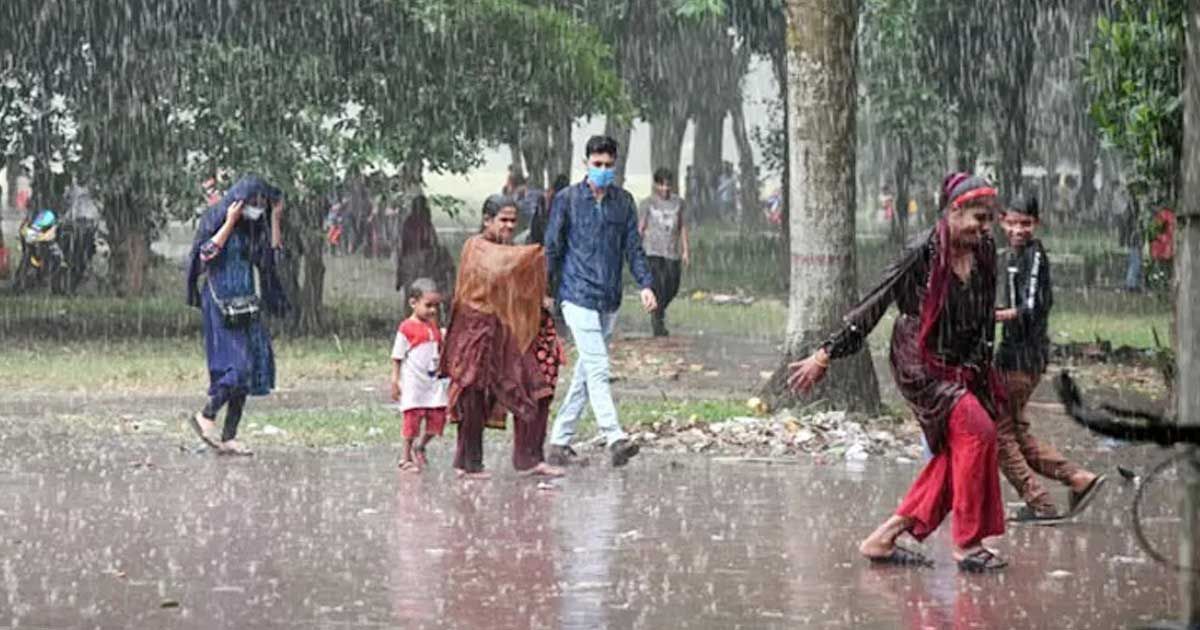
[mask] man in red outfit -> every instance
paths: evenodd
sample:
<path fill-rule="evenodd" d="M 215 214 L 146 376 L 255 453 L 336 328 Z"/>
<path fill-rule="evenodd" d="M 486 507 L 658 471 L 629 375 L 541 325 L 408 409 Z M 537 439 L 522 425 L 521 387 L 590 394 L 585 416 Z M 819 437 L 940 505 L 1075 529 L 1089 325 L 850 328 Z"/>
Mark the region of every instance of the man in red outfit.
<path fill-rule="evenodd" d="M 901 312 L 893 327 L 890 358 L 896 385 L 914 411 L 934 454 L 894 514 L 860 544 L 861 553 L 875 563 L 928 565 L 930 561 L 920 553 L 896 544 L 897 537 L 906 532 L 919 541 L 933 532 L 949 512 L 953 514 L 954 557 L 963 571 L 986 571 L 1006 567 L 1006 562 L 981 544 L 985 538 L 1004 533 L 1004 513 L 998 473 L 996 433 L 993 420 L 1005 394 L 992 362 L 996 276 L 996 253 L 989 229 L 995 213 L 996 191 L 985 179 L 957 172 L 944 179 L 941 198 L 942 216 L 933 229 L 919 236 L 885 272 L 883 280 L 845 317 L 846 325 L 807 358 L 792 365 L 791 386 L 804 393 L 824 376 L 830 361 L 857 352 L 893 301 Z"/>

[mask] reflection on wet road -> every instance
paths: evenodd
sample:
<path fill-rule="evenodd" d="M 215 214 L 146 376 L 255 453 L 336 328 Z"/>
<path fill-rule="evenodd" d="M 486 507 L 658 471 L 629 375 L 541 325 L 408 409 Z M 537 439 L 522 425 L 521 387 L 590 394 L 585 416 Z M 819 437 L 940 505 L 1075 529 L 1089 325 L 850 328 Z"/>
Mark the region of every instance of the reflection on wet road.
<path fill-rule="evenodd" d="M 1114 481 L 1080 523 L 1054 528 L 1013 527 L 997 544 L 1014 562 L 1007 572 L 993 576 L 960 576 L 950 561 L 948 532 L 940 532 L 929 542 L 939 565 L 931 570 L 875 569 L 855 557 L 856 542 L 895 506 L 917 465 L 875 461 L 857 472 L 840 465 L 767 466 L 649 455 L 619 473 L 597 463 L 546 489 L 508 470 L 506 448 L 491 447 L 493 481 L 461 483 L 449 476 L 445 441 L 431 456 L 435 469 L 422 478 L 394 472 L 394 453 L 382 449 L 336 453 L 278 449 L 241 462 L 178 452 L 156 441 L 71 443 L 51 432 L 9 425 L 0 439 L 6 462 L 0 466 L 0 628 L 1043 628 L 1116 628 L 1167 615 L 1177 603 L 1175 576 L 1144 559 L 1129 533 L 1125 511 L 1134 489 Z"/>

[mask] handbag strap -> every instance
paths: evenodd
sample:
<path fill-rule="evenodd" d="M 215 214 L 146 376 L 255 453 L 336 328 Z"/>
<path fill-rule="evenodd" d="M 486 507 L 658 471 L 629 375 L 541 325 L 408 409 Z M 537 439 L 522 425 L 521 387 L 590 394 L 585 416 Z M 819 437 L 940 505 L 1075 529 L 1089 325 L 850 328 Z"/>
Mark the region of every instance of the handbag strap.
<path fill-rule="evenodd" d="M 219 308 L 223 306 L 224 302 L 216 295 L 214 284 L 211 273 L 205 273 L 205 282 L 208 287 L 212 298 Z M 256 266 L 252 263 L 250 267 L 252 282 L 254 286 L 253 295 L 257 298 L 261 300 L 260 293 L 260 285 L 259 274 Z"/>
<path fill-rule="evenodd" d="M 222 309 L 224 305 L 223 301 L 218 297 L 215 291 L 214 284 L 211 274 L 206 274 L 205 283 L 209 289 L 211 297 L 219 309 Z"/>

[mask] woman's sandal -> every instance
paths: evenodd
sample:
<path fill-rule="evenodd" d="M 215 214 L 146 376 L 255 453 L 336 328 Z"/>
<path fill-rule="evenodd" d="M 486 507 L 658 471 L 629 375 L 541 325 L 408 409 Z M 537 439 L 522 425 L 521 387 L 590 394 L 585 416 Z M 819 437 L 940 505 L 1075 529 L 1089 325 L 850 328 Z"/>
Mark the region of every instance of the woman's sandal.
<path fill-rule="evenodd" d="M 933 567 L 933 562 L 923 554 L 917 551 L 909 549 L 899 545 L 894 545 L 890 553 L 885 556 L 880 556 L 868 557 L 872 564 L 877 565 L 904 566 Z"/>
<path fill-rule="evenodd" d="M 991 551 L 985 548 L 980 548 L 957 561 L 958 567 L 961 571 L 973 573 L 983 573 L 998 570 L 1006 567 L 1008 563 Z"/>
<path fill-rule="evenodd" d="M 220 440 L 214 436 L 211 432 L 206 432 L 200 423 L 200 418 L 203 417 L 202 412 L 198 412 L 189 418 L 189 424 L 194 431 L 206 445 L 214 449 L 220 450 L 221 446 Z M 205 418 L 208 421 L 216 422 Z"/>
<path fill-rule="evenodd" d="M 1071 491 L 1069 494 L 1069 509 L 1068 513 L 1070 517 L 1076 516 L 1086 509 L 1097 495 L 1106 481 L 1106 476 L 1102 474 L 1096 476 L 1082 491 L 1078 492 Z"/>

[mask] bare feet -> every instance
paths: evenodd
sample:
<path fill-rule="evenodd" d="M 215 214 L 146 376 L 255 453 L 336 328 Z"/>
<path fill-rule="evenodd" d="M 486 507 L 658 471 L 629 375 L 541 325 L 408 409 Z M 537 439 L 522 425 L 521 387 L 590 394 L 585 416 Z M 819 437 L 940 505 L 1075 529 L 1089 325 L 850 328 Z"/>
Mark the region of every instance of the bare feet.
<path fill-rule="evenodd" d="M 418 471 L 423 470 L 428 464 L 424 446 L 422 446 L 413 450 L 413 457 Z"/>
<path fill-rule="evenodd" d="M 558 467 L 552 466 L 544 462 L 540 462 L 533 468 L 523 471 L 523 474 L 531 476 L 556 477 L 564 476 L 565 472 L 562 468 Z"/>
<path fill-rule="evenodd" d="M 401 460 L 398 465 L 398 469 L 401 471 L 413 474 L 421 474 L 422 468 L 412 460 Z"/>
<path fill-rule="evenodd" d="M 462 480 L 489 480 L 492 475 L 488 472 L 483 470 L 471 472 L 460 469 L 455 469 L 457 477 Z"/>
<path fill-rule="evenodd" d="M 241 456 L 251 456 L 255 453 L 251 449 L 241 444 L 236 440 L 229 440 L 220 443 L 218 453 L 222 455 Z"/>
<path fill-rule="evenodd" d="M 895 540 L 912 526 L 913 522 L 911 518 L 893 515 L 860 543 L 859 550 L 862 555 L 870 559 L 879 558 L 885 558 L 891 555 L 895 547 Z"/>
<path fill-rule="evenodd" d="M 1088 471 L 1081 470 L 1070 477 L 1069 482 L 1069 486 L 1072 491 L 1077 492 L 1082 492 L 1087 489 L 1090 484 L 1096 479 L 1097 475 Z"/>

